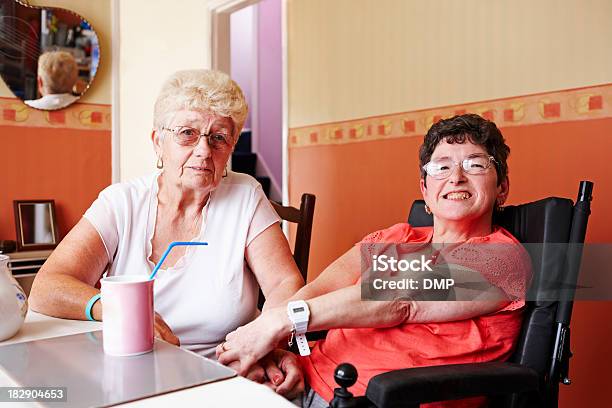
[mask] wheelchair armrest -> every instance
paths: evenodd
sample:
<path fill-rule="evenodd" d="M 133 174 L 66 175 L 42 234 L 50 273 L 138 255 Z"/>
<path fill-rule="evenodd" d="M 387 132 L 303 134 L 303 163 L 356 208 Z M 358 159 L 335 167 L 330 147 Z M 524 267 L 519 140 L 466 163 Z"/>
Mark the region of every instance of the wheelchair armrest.
<path fill-rule="evenodd" d="M 402 369 L 381 374 L 374 377 L 370 380 L 366 392 L 367 398 L 379 408 L 401 407 L 412 404 L 459 399 L 477 396 L 487 396 L 517 393 L 537 390 L 539 386 L 539 378 L 536 371 L 521 365 L 504 362 L 488 362 L 484 363 L 463 364 Z"/>

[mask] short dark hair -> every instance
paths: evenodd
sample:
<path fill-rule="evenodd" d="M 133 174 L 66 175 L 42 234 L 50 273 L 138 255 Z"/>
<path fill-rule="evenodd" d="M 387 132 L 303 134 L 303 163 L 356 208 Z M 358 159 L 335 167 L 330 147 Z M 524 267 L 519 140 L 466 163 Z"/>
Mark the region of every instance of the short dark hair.
<path fill-rule="evenodd" d="M 457 143 L 462 144 L 468 141 L 476 145 L 482 146 L 495 160 L 495 167 L 498 179 L 498 185 L 507 178 L 508 172 L 507 159 L 510 153 L 510 149 L 500 131 L 497 127 L 494 122 L 487 120 L 476 114 L 463 114 L 447 119 L 443 119 L 432 125 L 427 133 L 419 150 L 419 157 L 421 176 L 424 180 L 426 176 L 423 166 L 429 162 L 434 151 L 438 144 L 444 140 L 450 144 Z"/>

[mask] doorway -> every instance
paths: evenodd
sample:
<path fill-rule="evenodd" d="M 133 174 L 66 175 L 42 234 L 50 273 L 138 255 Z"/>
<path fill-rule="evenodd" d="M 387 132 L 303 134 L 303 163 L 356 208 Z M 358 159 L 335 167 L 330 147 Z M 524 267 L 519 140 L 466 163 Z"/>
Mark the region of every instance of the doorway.
<path fill-rule="evenodd" d="M 286 125 L 285 61 L 283 50 L 284 35 L 283 24 L 283 0 L 235 0 L 215 3 L 211 5 L 212 26 L 212 67 L 230 74 L 243 90 L 249 106 L 249 114 L 232 159 L 232 170 L 250 174 L 258 179 L 270 199 L 287 204 L 288 193 L 286 188 L 287 170 Z"/>

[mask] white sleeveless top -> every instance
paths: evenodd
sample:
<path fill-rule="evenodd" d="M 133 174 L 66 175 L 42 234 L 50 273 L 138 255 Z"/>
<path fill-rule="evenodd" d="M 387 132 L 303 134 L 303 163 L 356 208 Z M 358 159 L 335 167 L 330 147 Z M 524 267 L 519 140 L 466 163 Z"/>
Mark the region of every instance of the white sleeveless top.
<path fill-rule="evenodd" d="M 214 358 L 214 348 L 225 339 L 226 334 L 254 319 L 257 312 L 258 284 L 245 259 L 245 250 L 252 240 L 271 225 L 281 220 L 265 196 L 259 183 L 251 176 L 230 171 L 211 194 L 209 201 L 202 214 L 202 225 L 199 235 L 193 240 L 208 242 L 208 246 L 188 246 L 185 253 L 174 266 L 166 270 L 160 269 L 156 275 L 154 287 L 156 310 L 179 338 L 182 346 L 207 357 Z M 108 275 L 149 275 L 155 265 L 149 260 L 152 250 L 151 242 L 156 221 L 158 184 L 158 173 L 126 182 L 114 184 L 104 189 L 84 215 L 99 233 L 108 254 Z"/>

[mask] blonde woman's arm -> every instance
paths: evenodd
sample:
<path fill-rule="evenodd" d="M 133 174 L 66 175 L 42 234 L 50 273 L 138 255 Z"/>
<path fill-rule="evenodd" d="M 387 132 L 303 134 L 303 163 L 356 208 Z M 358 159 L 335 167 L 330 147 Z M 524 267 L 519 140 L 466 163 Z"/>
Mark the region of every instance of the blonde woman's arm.
<path fill-rule="evenodd" d="M 259 284 L 266 299 L 264 310 L 283 304 L 299 290 L 304 285 L 304 281 L 296 265 L 287 241 L 278 224 L 274 223 L 253 239 L 246 249 L 245 254 L 246 259 Z"/>

